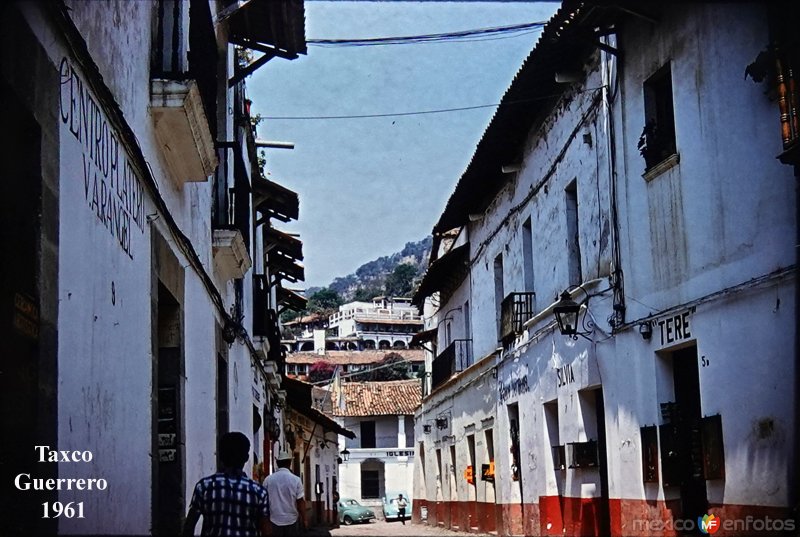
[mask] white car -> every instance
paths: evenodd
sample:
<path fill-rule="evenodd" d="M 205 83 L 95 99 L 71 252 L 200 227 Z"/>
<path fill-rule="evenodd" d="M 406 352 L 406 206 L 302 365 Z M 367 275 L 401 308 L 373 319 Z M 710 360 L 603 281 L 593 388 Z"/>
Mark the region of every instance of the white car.
<path fill-rule="evenodd" d="M 384 517 L 387 521 L 394 520 L 399 520 L 399 516 L 397 502 L 399 495 L 402 494 L 407 503 L 405 511 L 405 519 L 410 521 L 412 510 L 412 501 L 404 491 L 394 491 L 392 492 L 387 492 L 383 497 L 383 507 Z"/>

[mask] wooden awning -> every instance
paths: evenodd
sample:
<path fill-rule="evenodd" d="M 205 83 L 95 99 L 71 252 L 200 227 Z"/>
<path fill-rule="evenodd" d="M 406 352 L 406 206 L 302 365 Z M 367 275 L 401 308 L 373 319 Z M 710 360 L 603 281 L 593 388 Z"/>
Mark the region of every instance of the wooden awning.
<path fill-rule="evenodd" d="M 305 309 L 307 304 L 307 299 L 301 295 L 291 290 L 286 289 L 279 285 L 276 290 L 277 296 L 277 301 L 280 305 L 287 306 L 281 309 L 290 309 L 296 311 L 301 311 Z"/>
<path fill-rule="evenodd" d="M 305 17 L 303 0 L 228 0 L 224 11 L 229 24 L 228 38 L 230 42 L 250 49 L 273 52 L 278 56 L 292 59 L 307 52 L 305 33 Z"/>
<path fill-rule="evenodd" d="M 264 226 L 264 242 L 268 252 L 275 252 L 289 258 L 301 261 L 303 261 L 302 242 L 295 237 L 268 226 Z"/>
<path fill-rule="evenodd" d="M 284 222 L 292 220 L 297 220 L 299 215 L 299 198 L 297 193 L 274 182 L 259 177 L 255 177 L 252 183 L 254 208 L 264 216 L 258 224 L 269 218 L 275 218 Z"/>
<path fill-rule="evenodd" d="M 425 298 L 438 291 L 446 291 L 454 289 L 464 278 L 467 273 L 469 258 L 469 244 L 467 243 L 453 249 L 435 261 L 430 264 L 412 300 L 413 305 L 422 306 Z"/>
<path fill-rule="evenodd" d="M 304 281 L 304 267 L 291 259 L 281 255 L 269 255 L 268 257 L 267 264 L 271 274 L 276 275 L 291 282 Z"/>

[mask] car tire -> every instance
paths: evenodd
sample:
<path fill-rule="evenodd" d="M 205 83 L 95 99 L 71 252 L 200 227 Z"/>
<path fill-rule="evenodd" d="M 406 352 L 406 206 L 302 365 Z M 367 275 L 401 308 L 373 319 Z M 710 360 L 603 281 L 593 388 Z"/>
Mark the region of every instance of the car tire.
<path fill-rule="evenodd" d="M 353 521 L 351 517 L 349 515 L 345 515 L 343 519 L 343 523 L 348 526 L 352 525 Z"/>

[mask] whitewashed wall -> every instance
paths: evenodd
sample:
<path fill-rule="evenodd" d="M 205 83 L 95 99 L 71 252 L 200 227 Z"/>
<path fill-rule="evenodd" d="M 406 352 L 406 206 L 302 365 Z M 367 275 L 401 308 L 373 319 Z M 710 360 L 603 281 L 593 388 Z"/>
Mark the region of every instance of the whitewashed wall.
<path fill-rule="evenodd" d="M 184 269 L 181 343 L 185 359 L 184 414 L 185 440 L 185 491 L 187 503 L 196 480 L 216 469 L 216 352 L 215 331 L 219 315 L 199 277 L 175 243 L 143 187 L 140 174 L 126 175 L 125 163 L 131 161 L 104 109 L 96 119 L 101 129 L 108 129 L 107 146 L 116 154 L 116 173 L 104 159 L 94 159 L 95 145 L 77 140 L 75 133 L 82 127 L 70 118 L 75 112 L 69 93 L 78 79 L 97 105 L 88 77 L 33 4 L 21 6 L 40 42 L 44 43 L 56 69 L 62 67 L 61 109 L 52 112 L 61 115 L 60 176 L 59 326 L 58 449 L 92 450 L 93 462 L 80 466 L 62 464 L 58 473 L 66 477 L 101 477 L 109 481 L 108 491 L 88 493 L 61 492 L 60 501 L 84 501 L 86 519 L 60 520 L 61 533 L 100 533 L 148 534 L 151 527 L 152 394 L 153 362 L 151 343 L 152 242 L 154 229 L 167 240 L 168 248 Z M 192 243 L 206 271 L 214 277 L 211 253 L 211 181 L 180 186 L 168 173 L 149 113 L 151 32 L 155 18 L 155 2 L 87 2 L 69 1 L 70 14 L 131 129 L 175 221 Z M 230 429 L 244 431 L 253 441 L 254 450 L 261 455 L 261 437 L 252 438 L 253 377 L 255 372 L 248 349 L 236 342 L 229 352 L 229 391 Z M 224 129 L 219 132 L 220 139 L 232 136 L 232 115 L 224 116 L 230 107 L 219 106 Z M 244 312 L 252 312 L 252 286 L 249 274 L 245 282 Z M 233 301 L 232 285 L 216 280 L 228 307 Z M 117 214 L 130 217 L 126 235 L 116 223 Z M 135 194 L 132 205 L 125 205 L 125 197 Z"/>

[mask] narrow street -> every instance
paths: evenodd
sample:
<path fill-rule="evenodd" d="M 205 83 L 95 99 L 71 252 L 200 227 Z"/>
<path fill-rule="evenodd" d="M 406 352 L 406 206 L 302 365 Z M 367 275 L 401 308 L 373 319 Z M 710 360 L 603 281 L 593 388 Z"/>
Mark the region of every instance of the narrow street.
<path fill-rule="evenodd" d="M 301 519 L 307 536 L 528 536 L 599 537 L 795 535 L 800 524 L 800 362 L 798 256 L 800 237 L 800 2 L 645 2 L 628 0 L 13 0 L 0 6 L 0 159 L 5 166 L 0 188 L 0 494 L 0 537 L 79 536 L 267 535 Z"/>

